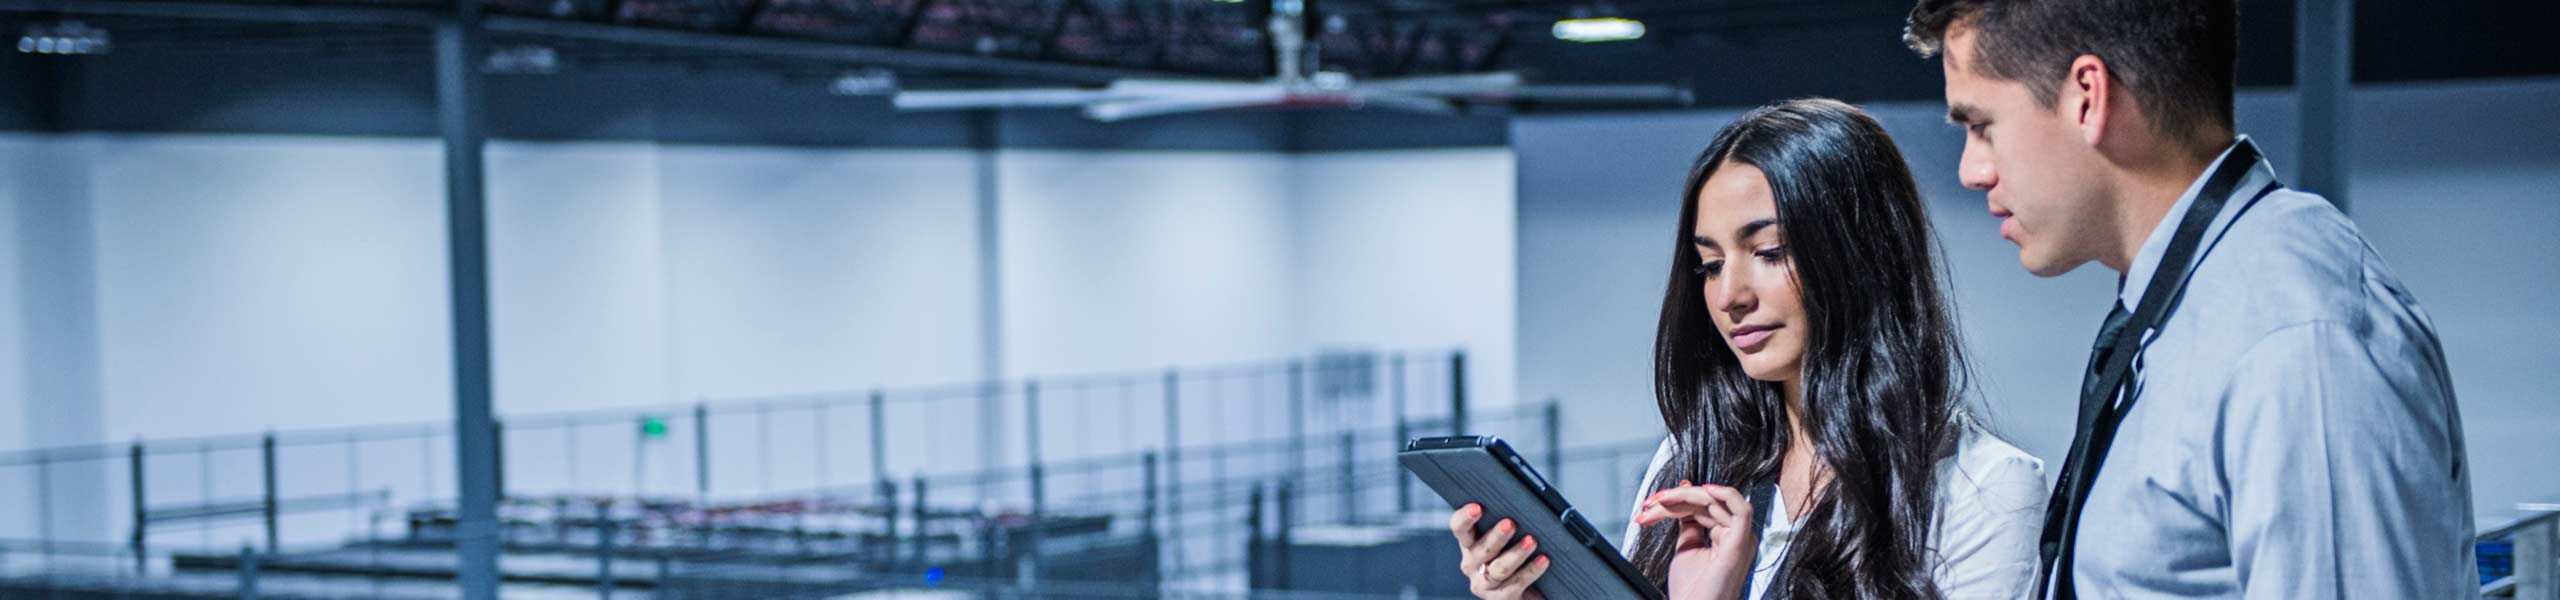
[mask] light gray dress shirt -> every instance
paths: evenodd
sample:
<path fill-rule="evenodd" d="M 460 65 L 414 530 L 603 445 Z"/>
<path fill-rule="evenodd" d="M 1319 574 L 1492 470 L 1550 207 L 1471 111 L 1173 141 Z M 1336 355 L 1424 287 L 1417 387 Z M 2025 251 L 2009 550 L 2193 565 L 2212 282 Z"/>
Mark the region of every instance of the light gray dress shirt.
<path fill-rule="evenodd" d="M 2261 161 L 2244 177 L 2204 238 L 2181 305 L 2145 337 L 2131 393 L 2136 397 L 2090 490 L 2071 568 L 2081 598 L 2347 598 L 2430 599 L 2478 597 L 2470 491 L 2461 426 L 2445 358 L 2431 320 L 2348 219 L 2320 196 L 2287 189 L 2248 201 L 2276 175 Z M 2203 182 L 2200 178 L 2154 230 L 2130 267 L 2118 302 L 2136 305 Z"/>

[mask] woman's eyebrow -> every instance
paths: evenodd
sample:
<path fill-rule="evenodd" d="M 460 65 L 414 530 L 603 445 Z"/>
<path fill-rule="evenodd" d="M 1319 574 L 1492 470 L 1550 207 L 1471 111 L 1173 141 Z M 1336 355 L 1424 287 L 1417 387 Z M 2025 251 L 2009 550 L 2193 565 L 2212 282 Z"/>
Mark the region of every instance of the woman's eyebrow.
<path fill-rule="evenodd" d="M 1751 221 L 1751 223 L 1743 223 L 1741 230 L 1741 236 L 1735 238 L 1747 238 L 1753 233 L 1758 233 L 1763 228 L 1769 228 L 1769 226 L 1777 226 L 1777 218 L 1759 218 L 1759 221 Z M 1714 236 L 1705 236 L 1705 233 L 1690 233 L 1690 241 L 1703 249 L 1713 249 L 1715 242 Z"/>
<path fill-rule="evenodd" d="M 1772 226 L 1781 225 L 1776 218 L 1763 218 L 1749 222 L 1739 228 L 1738 238 L 1748 238 L 1762 230 Z M 1713 247 L 1717 244 L 1712 237 L 1701 234 L 1693 234 L 1693 243 L 1702 247 Z"/>
<path fill-rule="evenodd" d="M 1740 228 L 1740 238 L 1748 238 L 1762 230 L 1780 224 L 1775 218 L 1765 218 L 1756 220 L 1746 224 Z"/>

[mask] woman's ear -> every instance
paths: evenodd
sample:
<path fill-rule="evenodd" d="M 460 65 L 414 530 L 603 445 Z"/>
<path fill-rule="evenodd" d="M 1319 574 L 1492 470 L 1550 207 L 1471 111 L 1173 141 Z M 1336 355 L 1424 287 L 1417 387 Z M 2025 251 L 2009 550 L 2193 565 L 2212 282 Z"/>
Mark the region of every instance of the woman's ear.
<path fill-rule="evenodd" d="M 2073 124 L 2080 130 L 2084 143 L 2094 148 L 2104 141 L 2107 125 L 2112 115 L 2112 76 L 2102 58 L 2085 54 L 2076 58 L 2070 65 L 2067 82 L 2057 103 L 2064 109 L 2072 112 Z"/>

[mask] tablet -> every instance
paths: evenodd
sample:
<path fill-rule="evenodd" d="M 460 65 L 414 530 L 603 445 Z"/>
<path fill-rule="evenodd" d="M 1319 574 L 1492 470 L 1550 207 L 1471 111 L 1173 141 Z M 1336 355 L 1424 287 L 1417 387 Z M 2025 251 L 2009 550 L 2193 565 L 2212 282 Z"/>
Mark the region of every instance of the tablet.
<path fill-rule="evenodd" d="M 1506 517 L 1514 521 L 1521 533 L 1542 539 L 1540 552 L 1549 557 L 1550 567 L 1534 586 L 1550 600 L 1615 599 L 1661 600 L 1663 596 L 1618 550 L 1533 469 L 1528 461 L 1495 436 L 1455 436 L 1412 439 L 1398 455 L 1399 462 L 1447 501 L 1453 509 L 1472 503 L 1483 505 L 1484 513 L 1478 524 L 1481 534 Z M 1556 544 L 1569 539 L 1573 544 Z"/>

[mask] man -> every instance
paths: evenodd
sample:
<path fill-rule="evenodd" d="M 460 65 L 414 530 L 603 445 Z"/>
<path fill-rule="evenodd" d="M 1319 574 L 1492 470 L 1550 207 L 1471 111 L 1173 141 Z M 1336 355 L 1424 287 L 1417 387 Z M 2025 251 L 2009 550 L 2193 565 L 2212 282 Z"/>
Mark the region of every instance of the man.
<path fill-rule="evenodd" d="M 2029 272 L 2054 277 L 2094 261 L 2121 274 L 2120 293 L 2093 352 L 2073 448 L 2060 473 L 2042 545 L 2046 591 L 2052 598 L 2476 598 L 2469 485 L 2460 423 L 2440 344 L 2428 317 L 2346 217 L 2318 195 L 2282 188 L 2249 139 L 2234 134 L 2233 103 L 2236 11 L 2231 0 L 1919 0 L 1905 38 L 1923 56 L 1941 56 L 1950 120 L 1967 130 L 1959 179 L 1988 195 L 1989 208 Z"/>

